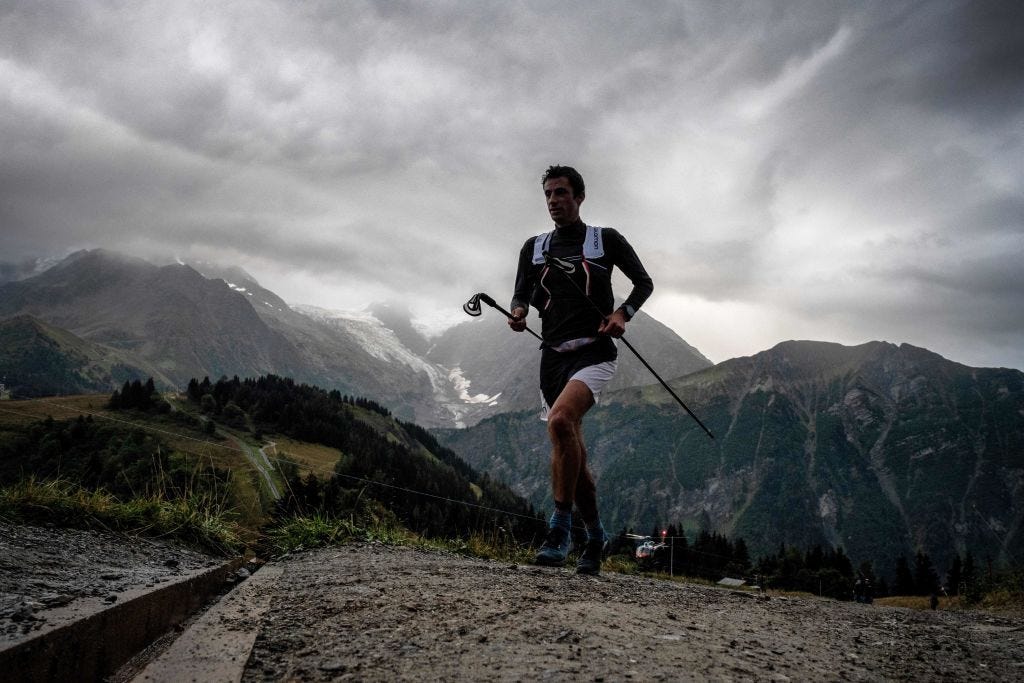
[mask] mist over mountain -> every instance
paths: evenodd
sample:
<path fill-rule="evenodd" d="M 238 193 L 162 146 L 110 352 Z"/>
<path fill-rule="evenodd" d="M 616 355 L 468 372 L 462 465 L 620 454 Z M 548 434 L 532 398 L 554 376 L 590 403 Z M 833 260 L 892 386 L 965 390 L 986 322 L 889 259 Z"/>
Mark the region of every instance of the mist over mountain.
<path fill-rule="evenodd" d="M 605 525 L 615 527 L 682 522 L 689 529 L 707 528 L 744 537 L 754 553 L 774 552 L 782 542 L 804 548 L 816 544 L 844 547 L 853 559 L 881 561 L 880 571 L 891 571 L 894 557 L 924 549 L 943 569 L 952 555 L 970 550 L 978 557 L 1009 564 L 1024 563 L 1024 373 L 1010 369 L 969 368 L 917 347 L 876 342 L 851 347 L 825 342 L 791 341 L 750 357 L 734 359 L 672 381 L 671 386 L 714 432 L 716 439 L 709 439 L 659 385 L 611 393 L 585 420 L 588 457 L 597 476 Z M 507 482 L 537 505 L 549 509 L 549 448 L 544 426 L 531 411 L 493 416 L 468 430 L 439 430 L 440 439 L 476 467 Z"/>
<path fill-rule="evenodd" d="M 33 258 L 15 262 L 0 262 L 0 284 L 23 279 L 39 274 L 56 264 L 61 259 L 53 258 Z"/>

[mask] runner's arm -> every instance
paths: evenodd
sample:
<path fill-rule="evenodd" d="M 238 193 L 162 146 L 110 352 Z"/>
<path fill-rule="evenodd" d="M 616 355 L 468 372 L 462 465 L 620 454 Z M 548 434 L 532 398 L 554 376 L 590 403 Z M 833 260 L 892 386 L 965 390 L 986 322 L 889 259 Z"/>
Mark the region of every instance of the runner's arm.
<path fill-rule="evenodd" d="M 620 269 L 632 283 L 633 287 L 622 306 L 632 306 L 633 310 L 638 310 L 653 292 L 653 282 L 633 248 L 623 236 L 616 230 L 609 228 L 605 239 L 612 252 L 612 263 Z"/>
<path fill-rule="evenodd" d="M 528 312 L 534 288 L 534 277 L 532 259 L 532 246 L 533 240 L 531 237 L 522 247 L 519 257 L 513 295 L 510 306 L 510 312 L 516 315 L 517 309 L 521 309 L 521 317 L 525 318 Z"/>

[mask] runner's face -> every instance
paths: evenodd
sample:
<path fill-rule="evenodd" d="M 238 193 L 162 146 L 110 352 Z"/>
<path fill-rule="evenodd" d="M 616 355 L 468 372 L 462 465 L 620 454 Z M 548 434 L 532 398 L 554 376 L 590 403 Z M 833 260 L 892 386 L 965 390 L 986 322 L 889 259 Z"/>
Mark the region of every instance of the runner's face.
<path fill-rule="evenodd" d="M 569 226 L 579 220 L 579 210 L 585 195 L 574 196 L 569 179 L 562 177 L 548 179 L 543 185 L 544 193 L 546 198 L 549 215 L 557 226 Z"/>

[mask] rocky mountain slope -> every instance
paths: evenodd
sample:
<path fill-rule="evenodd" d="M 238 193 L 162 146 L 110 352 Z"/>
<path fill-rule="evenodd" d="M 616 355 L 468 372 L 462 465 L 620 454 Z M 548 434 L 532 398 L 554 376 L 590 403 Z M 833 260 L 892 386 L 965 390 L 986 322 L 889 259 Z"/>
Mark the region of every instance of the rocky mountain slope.
<path fill-rule="evenodd" d="M 140 363 L 150 364 L 177 385 L 197 375 L 252 374 L 264 367 L 276 367 L 284 374 L 298 369 L 294 352 L 287 340 L 263 323 L 250 304 L 219 281 L 208 280 L 187 265 L 156 266 L 148 262 L 101 250 L 76 253 L 38 276 L 0 286 L 0 318 L 26 313 L 88 341 L 130 354 Z"/>
<path fill-rule="evenodd" d="M 615 527 L 679 522 L 691 530 L 703 527 L 745 538 L 754 555 L 776 550 L 781 542 L 805 548 L 818 543 L 844 547 L 854 561 L 873 560 L 880 572 L 889 573 L 896 556 L 924 549 L 944 572 L 952 555 L 970 550 L 977 557 L 1014 565 L 1024 562 L 1024 374 L 1016 370 L 969 368 L 914 346 L 875 342 L 853 347 L 821 342 L 786 342 L 754 356 L 730 360 L 670 382 L 674 389 L 717 435 L 710 441 L 660 386 L 619 391 L 591 413 L 585 425 L 590 460 L 598 479 L 606 525 Z M 491 417 L 470 429 L 439 432 L 440 439 L 476 467 L 500 478 L 542 508 L 550 505 L 547 437 L 533 411 Z"/>

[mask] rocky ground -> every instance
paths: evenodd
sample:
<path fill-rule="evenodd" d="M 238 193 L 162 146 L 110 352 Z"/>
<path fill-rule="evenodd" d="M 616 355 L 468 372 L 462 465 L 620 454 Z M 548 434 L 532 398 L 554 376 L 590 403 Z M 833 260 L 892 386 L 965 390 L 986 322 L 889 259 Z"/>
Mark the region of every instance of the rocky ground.
<path fill-rule="evenodd" d="M 98 598 L 109 604 L 115 604 L 119 594 L 129 589 L 156 586 L 188 571 L 216 565 L 224 561 L 181 547 L 174 543 L 106 532 L 16 525 L 0 521 L 0 647 L 25 638 L 52 621 L 50 611 L 86 598 Z"/>
<path fill-rule="evenodd" d="M 372 544 L 294 554 L 271 562 L 254 577 L 252 604 L 244 605 L 235 617 L 213 619 L 225 631 L 254 634 L 251 653 L 236 658 L 244 681 L 391 680 L 678 680 L 755 681 L 820 680 L 1009 681 L 1024 678 L 1024 619 L 977 612 L 921 611 L 734 590 L 608 573 L 595 577 L 580 577 L 571 571 L 472 559 L 446 553 Z M 115 598 L 127 588 L 159 584 L 184 571 L 208 566 L 217 560 L 165 543 L 96 532 L 13 526 L 0 522 L 0 646 L 23 638 L 47 622 L 48 609 L 82 599 Z M 213 651 L 213 661 L 234 659 Z"/>
<path fill-rule="evenodd" d="M 309 680 L 698 680 L 1006 681 L 1024 678 L 1024 620 L 975 612 L 926 612 L 809 598 L 784 597 L 607 573 L 597 577 L 579 577 L 572 571 L 468 559 L 446 553 L 371 545 L 305 553 L 277 560 L 284 570 L 271 589 L 270 608 L 262 620 L 243 677 L 246 681 Z"/>

